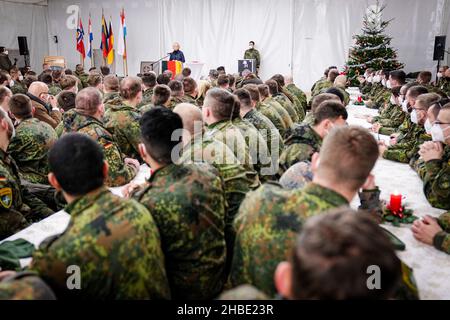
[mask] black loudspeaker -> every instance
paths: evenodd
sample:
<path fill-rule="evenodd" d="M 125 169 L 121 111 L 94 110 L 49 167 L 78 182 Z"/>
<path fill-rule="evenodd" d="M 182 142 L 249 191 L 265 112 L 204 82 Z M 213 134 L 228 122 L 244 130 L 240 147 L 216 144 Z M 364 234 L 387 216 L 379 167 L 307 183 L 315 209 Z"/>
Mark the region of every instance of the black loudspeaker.
<path fill-rule="evenodd" d="M 446 40 L 446 36 L 436 36 L 435 40 L 434 53 L 433 60 L 435 61 L 439 61 L 444 60 L 445 56 Z"/>
<path fill-rule="evenodd" d="M 19 50 L 20 54 L 20 55 L 27 56 L 29 55 L 29 51 L 27 41 L 27 37 L 18 37 Z"/>

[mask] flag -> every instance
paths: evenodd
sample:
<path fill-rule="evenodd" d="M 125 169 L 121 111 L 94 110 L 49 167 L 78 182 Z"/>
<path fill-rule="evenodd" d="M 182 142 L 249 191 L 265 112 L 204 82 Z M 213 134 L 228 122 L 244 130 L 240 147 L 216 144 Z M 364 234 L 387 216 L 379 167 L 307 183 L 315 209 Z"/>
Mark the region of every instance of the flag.
<path fill-rule="evenodd" d="M 92 59 L 92 48 L 93 36 L 92 29 L 91 16 L 89 15 L 88 33 L 89 33 L 88 50 L 87 56 Z"/>
<path fill-rule="evenodd" d="M 120 15 L 120 23 L 119 36 L 119 40 L 117 50 L 117 54 L 121 56 L 122 56 L 125 60 L 127 55 L 126 48 L 126 42 L 127 30 L 125 20 L 125 13 L 123 8 Z"/>
<path fill-rule="evenodd" d="M 113 33 L 111 19 L 109 25 L 109 30 L 108 37 L 109 35 L 108 44 L 108 51 L 107 62 L 110 66 L 113 63 L 114 59 L 114 54 L 113 50 L 114 46 L 114 37 Z"/>
<path fill-rule="evenodd" d="M 108 46 L 108 37 L 109 39 L 107 24 L 106 26 L 106 21 L 104 16 L 102 13 L 102 38 L 101 45 L 100 49 L 101 49 L 103 54 L 103 58 L 106 59 L 108 56 L 109 49 Z"/>
<path fill-rule="evenodd" d="M 81 18 L 79 18 L 79 22 L 77 30 L 77 50 L 83 58 L 83 60 L 86 56 L 84 42 L 84 32 L 82 23 Z"/>

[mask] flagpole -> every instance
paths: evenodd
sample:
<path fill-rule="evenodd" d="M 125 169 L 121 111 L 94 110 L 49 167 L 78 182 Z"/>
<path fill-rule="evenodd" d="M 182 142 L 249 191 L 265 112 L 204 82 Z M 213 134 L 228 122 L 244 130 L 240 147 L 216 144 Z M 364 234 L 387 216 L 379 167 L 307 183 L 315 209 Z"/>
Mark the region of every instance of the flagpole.
<path fill-rule="evenodd" d="M 124 32 L 124 48 L 125 56 L 123 57 L 124 63 L 124 70 L 125 76 L 128 76 L 128 59 L 127 61 L 128 56 L 127 47 L 126 39 L 126 35 Z M 125 15 L 124 10 L 124 8 L 122 8 L 122 14 Z M 124 25 L 121 27 L 125 27 L 125 18 L 124 21 Z"/>

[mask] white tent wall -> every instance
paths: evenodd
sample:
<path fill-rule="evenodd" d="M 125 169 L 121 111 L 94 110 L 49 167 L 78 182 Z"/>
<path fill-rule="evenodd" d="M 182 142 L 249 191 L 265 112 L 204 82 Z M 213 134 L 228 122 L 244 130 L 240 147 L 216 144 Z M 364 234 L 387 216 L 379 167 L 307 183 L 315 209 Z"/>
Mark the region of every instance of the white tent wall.
<path fill-rule="evenodd" d="M 32 68 L 40 71 L 43 57 L 48 54 L 49 49 L 48 46 L 47 17 L 47 8 L 44 1 L 43 5 L 39 4 L 18 3 L 14 3 L 10 1 L 0 1 L 0 45 L 10 49 L 19 49 L 18 42 L 18 36 L 26 36 L 30 53 L 30 63 Z M 22 65 L 23 61 L 17 62 Z"/>
<path fill-rule="evenodd" d="M 202 73 L 207 74 L 209 69 L 223 64 L 229 72 L 237 71 L 237 60 L 241 58 L 249 40 L 255 40 L 263 58 L 261 74 L 264 79 L 277 72 L 286 73 L 293 72 L 295 80 L 303 89 L 308 90 L 313 82 L 321 76 L 323 69 L 330 65 L 343 66 L 353 41 L 352 36 L 360 32 L 362 24 L 362 16 L 369 5 L 374 4 L 374 0 L 149 0 L 122 1 L 48 0 L 48 34 L 38 35 L 32 44 L 39 45 L 44 37 L 49 40 L 50 54 L 65 55 L 70 68 L 80 61 L 75 48 L 75 30 L 67 29 L 66 22 L 70 15 L 66 11 L 70 5 L 78 5 L 81 11 L 86 39 L 88 15 L 92 14 L 94 38 L 94 48 L 100 48 L 100 22 L 102 6 L 108 21 L 111 15 L 117 44 L 120 7 L 125 6 L 127 17 L 129 65 L 129 74 L 138 74 L 141 61 L 155 60 L 165 55 L 170 49 L 173 41 L 180 41 L 188 60 L 198 60 L 206 63 Z M 436 64 L 432 60 L 434 36 L 450 32 L 449 15 L 449 0 L 383 0 L 388 5 L 384 15 L 386 19 L 395 18 L 386 32 L 394 37 L 392 45 L 399 50 L 399 59 L 406 64 L 406 71 L 416 71 L 422 69 L 434 70 Z M 116 57 L 116 69 L 119 74 L 123 73 L 120 57 Z M 52 40 L 55 34 L 59 39 L 58 47 Z M 33 50 L 34 61 L 41 59 L 44 53 L 39 58 Z"/>

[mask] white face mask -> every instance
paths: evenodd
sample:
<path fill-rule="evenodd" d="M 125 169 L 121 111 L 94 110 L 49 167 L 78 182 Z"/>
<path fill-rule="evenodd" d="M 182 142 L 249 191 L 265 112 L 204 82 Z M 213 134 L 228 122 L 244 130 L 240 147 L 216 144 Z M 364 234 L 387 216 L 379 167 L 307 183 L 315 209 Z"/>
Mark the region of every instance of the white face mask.
<path fill-rule="evenodd" d="M 19 81 L 23 81 L 24 77 L 22 75 L 20 76 L 19 77 Z"/>
<path fill-rule="evenodd" d="M 4 52 L 5 55 L 8 55 L 9 53 L 6 49 Z"/>
<path fill-rule="evenodd" d="M 386 87 L 389 89 L 393 88 L 392 87 L 390 80 L 389 79 L 386 83 Z"/>
<path fill-rule="evenodd" d="M 418 117 L 416 109 L 415 111 L 414 109 L 411 113 L 411 122 L 417 124 L 418 124 Z"/>
<path fill-rule="evenodd" d="M 397 105 L 397 101 L 396 103 L 394 96 L 391 96 L 390 100 L 390 104 L 395 105 Z"/>
<path fill-rule="evenodd" d="M 443 77 L 443 73 L 439 72 L 437 75 L 437 76 L 439 79 Z"/>
<path fill-rule="evenodd" d="M 12 79 L 9 84 L 10 87 L 13 87 L 15 83 Z"/>
<path fill-rule="evenodd" d="M 406 100 L 402 102 L 402 109 L 406 114 L 408 111 L 408 103 Z"/>
<path fill-rule="evenodd" d="M 371 76 L 370 75 L 367 79 L 367 80 L 369 83 L 373 83 L 373 77 Z"/>
<path fill-rule="evenodd" d="M 384 79 L 380 82 L 382 82 L 382 85 L 386 87 L 386 80 Z"/>
<path fill-rule="evenodd" d="M 432 138 L 434 142 L 440 142 L 445 143 L 445 139 L 443 129 L 437 124 L 436 124 L 432 126 L 431 131 Z"/>
<path fill-rule="evenodd" d="M 430 121 L 428 120 L 430 119 L 427 119 L 424 125 L 425 129 L 427 134 L 431 134 L 432 125 Z"/>
<path fill-rule="evenodd" d="M 379 83 L 381 81 L 381 77 L 379 75 L 375 75 L 377 76 L 374 76 L 373 80 L 375 83 Z"/>

